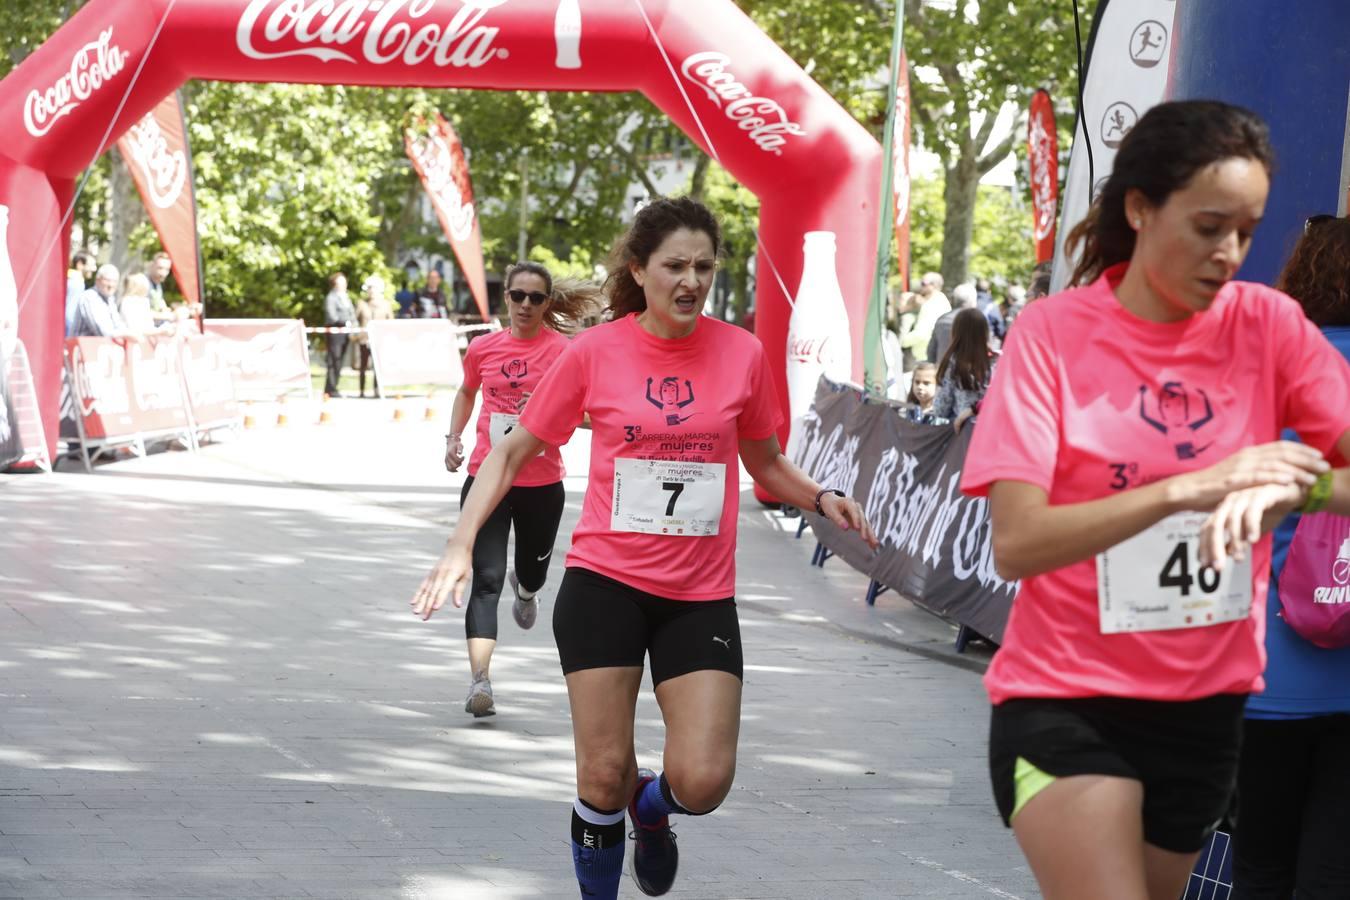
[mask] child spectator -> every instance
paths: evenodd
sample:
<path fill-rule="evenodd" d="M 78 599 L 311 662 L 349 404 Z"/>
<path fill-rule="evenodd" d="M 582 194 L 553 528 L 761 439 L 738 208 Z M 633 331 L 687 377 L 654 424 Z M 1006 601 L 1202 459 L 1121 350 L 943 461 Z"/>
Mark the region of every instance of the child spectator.
<path fill-rule="evenodd" d="M 953 321 L 950 343 L 938 367 L 938 388 L 933 405 L 933 413 L 944 419 L 950 420 L 957 431 L 975 414 L 975 408 L 986 392 L 993 369 L 993 360 L 989 345 L 989 327 L 987 319 L 978 309 L 968 308 L 960 311 Z"/>

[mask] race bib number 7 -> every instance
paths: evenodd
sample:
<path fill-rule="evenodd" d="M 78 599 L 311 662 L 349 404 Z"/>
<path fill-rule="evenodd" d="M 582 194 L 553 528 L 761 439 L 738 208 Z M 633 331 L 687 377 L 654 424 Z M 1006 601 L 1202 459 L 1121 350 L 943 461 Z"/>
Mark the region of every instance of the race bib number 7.
<path fill-rule="evenodd" d="M 718 535 L 725 499 L 725 465 L 720 463 L 696 463 L 618 458 L 615 463 L 611 525 L 612 530 L 652 534 L 695 536 Z"/>
<path fill-rule="evenodd" d="M 1250 554 L 1241 564 L 1230 561 L 1222 572 L 1198 563 L 1199 534 L 1207 513 L 1180 513 L 1167 518 L 1097 557 L 1098 594 L 1101 632 L 1105 634 L 1195 628 L 1245 619 L 1249 614 L 1252 600 L 1252 571 Z"/>

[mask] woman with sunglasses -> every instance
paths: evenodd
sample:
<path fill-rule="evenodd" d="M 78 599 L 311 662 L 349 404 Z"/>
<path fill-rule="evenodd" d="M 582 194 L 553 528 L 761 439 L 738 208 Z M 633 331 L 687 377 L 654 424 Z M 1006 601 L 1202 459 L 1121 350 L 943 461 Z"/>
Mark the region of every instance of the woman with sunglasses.
<path fill-rule="evenodd" d="M 546 266 L 522 261 L 507 269 L 506 291 L 510 328 L 472 340 L 464 358 L 465 382 L 455 397 L 444 460 L 448 470 L 456 473 L 464 462 L 463 430 L 469 420 L 480 388 L 485 389 L 473 452 L 461 496 L 461 509 L 466 503 L 481 464 L 491 449 L 515 428 L 532 392 L 569 343 L 563 332 L 573 330 L 594 306 L 599 288 L 583 282 L 554 282 Z M 530 629 L 536 621 L 539 604 L 537 594 L 544 584 L 564 505 L 563 466 L 558 447 L 549 447 L 521 467 L 505 495 L 485 520 L 473 553 L 473 579 L 465 622 L 472 680 L 464 709 L 478 718 L 496 713 L 489 670 L 497 639 L 497 606 L 505 582 L 509 581 L 514 592 L 513 615 L 521 629 Z M 515 567 L 507 568 L 508 537 L 515 528 Z"/>
<path fill-rule="evenodd" d="M 734 777 L 741 712 L 743 656 L 734 594 L 740 460 L 754 479 L 789 505 L 812 508 L 877 546 L 857 502 L 815 483 L 782 454 L 775 434 L 782 419 L 764 347 L 752 334 L 702 314 L 714 278 L 721 231 L 710 210 L 690 198 L 659 198 L 644 206 L 619 244 L 606 288 L 613 320 L 588 330 L 574 342 L 541 384 L 518 429 L 492 452 L 481 471 L 481 492 L 465 508 L 440 560 L 413 597 L 413 612 L 430 617 L 453 590 L 458 605 L 480 522 L 522 464 L 544 449 L 565 443 L 588 412 L 594 424 L 588 489 L 554 610 L 553 625 L 570 701 L 578 784 L 570 820 L 574 869 L 582 898 L 616 900 L 623 868 L 625 810 L 633 825 L 635 881 L 651 897 L 669 892 L 680 860 L 670 822 L 672 815 L 707 815 L 726 799 Z M 654 690 L 665 724 L 663 773 L 638 768 L 634 746 L 635 708 L 648 658 Z"/>

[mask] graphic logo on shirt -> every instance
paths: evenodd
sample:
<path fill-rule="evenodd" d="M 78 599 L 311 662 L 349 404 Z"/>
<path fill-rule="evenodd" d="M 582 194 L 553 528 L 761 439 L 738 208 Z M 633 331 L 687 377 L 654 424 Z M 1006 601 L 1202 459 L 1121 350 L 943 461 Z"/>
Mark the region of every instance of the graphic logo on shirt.
<path fill-rule="evenodd" d="M 507 378 L 511 388 L 518 388 L 522 382 L 528 375 L 528 364 L 526 360 L 518 359 L 514 359 L 502 365 L 500 370 L 503 376 Z"/>
<path fill-rule="evenodd" d="M 1313 591 L 1313 600 L 1314 604 L 1339 605 L 1350 603 L 1350 565 L 1350 537 L 1341 543 L 1336 559 L 1331 566 L 1331 574 L 1332 585 L 1318 584 Z"/>
<path fill-rule="evenodd" d="M 682 415 L 683 410 L 695 402 L 694 390 L 691 381 L 687 379 L 682 380 L 676 376 L 665 376 L 657 383 L 655 378 L 648 376 L 646 387 L 646 400 L 664 413 L 667 426 L 676 426 L 682 424 L 692 418 L 694 414 Z M 655 387 L 656 395 L 652 394 Z"/>
<path fill-rule="evenodd" d="M 1181 381 L 1168 381 L 1162 385 L 1154 399 L 1156 414 L 1151 415 L 1148 408 L 1149 393 L 1146 385 L 1140 385 L 1139 414 L 1142 420 L 1172 441 L 1178 460 L 1195 459 L 1212 445 L 1212 441 L 1200 446 L 1195 445 L 1197 434 L 1215 418 L 1211 402 L 1203 389 L 1188 390 Z"/>

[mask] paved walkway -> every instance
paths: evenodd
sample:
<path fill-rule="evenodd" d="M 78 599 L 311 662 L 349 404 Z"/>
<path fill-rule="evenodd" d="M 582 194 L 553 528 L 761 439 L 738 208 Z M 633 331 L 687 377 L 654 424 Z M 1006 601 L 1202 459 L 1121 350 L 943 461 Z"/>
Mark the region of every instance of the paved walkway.
<path fill-rule="evenodd" d="M 315 412 L 291 405 L 289 428 L 256 430 L 198 453 L 170 452 L 101 465 L 92 476 L 67 463 L 53 476 L 0 476 L 0 517 L 8 544 L 0 553 L 0 897 L 575 898 L 566 833 L 574 767 L 565 694 L 547 622 L 522 634 L 503 605 L 502 642 L 493 666 L 499 715 L 475 722 L 461 711 L 468 678 L 461 613 L 451 611 L 424 624 L 409 615 L 407 602 L 455 519 L 460 481 L 440 465 L 444 421 L 423 423 L 421 401 L 408 401 L 405 422 L 391 422 L 393 401 L 335 401 L 333 424 L 303 425 Z M 993 813 L 984 760 L 987 707 L 977 674 L 979 650 L 956 660 L 948 626 L 887 594 L 873 610 L 862 603 L 866 582 L 836 560 L 822 570 L 809 567 L 811 538 L 793 541 L 789 522 L 749 501 L 742 508 L 739 591 L 748 665 L 737 787 L 716 816 L 678 823 L 684 865 L 672 898 L 1033 898 L 1036 890 L 1015 846 Z M 658 766 L 662 735 L 659 712 L 648 689 L 640 700 L 637 740 L 640 762 Z M 571 478 L 560 552 L 578 512 L 583 479 Z M 585 433 L 567 452 L 570 471 L 584 473 Z M 641 896 L 627 879 L 621 896 Z"/>

